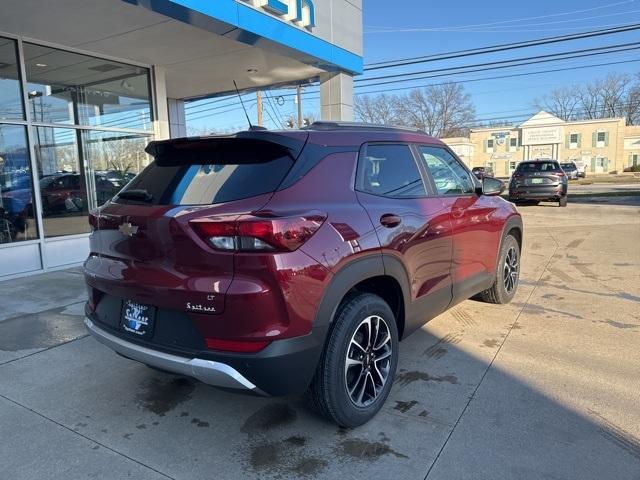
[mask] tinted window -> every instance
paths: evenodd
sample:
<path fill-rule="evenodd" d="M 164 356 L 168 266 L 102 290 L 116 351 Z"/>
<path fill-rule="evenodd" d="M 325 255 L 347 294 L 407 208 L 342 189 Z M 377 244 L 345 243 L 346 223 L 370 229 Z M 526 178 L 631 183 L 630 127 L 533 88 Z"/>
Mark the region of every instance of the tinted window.
<path fill-rule="evenodd" d="M 436 190 L 439 195 L 456 195 L 472 193 L 475 191 L 475 186 L 466 170 L 453 155 L 443 148 L 437 147 L 421 146 L 419 150 L 433 178 L 435 184 Z"/>
<path fill-rule="evenodd" d="M 549 162 L 541 161 L 539 162 L 524 162 L 519 164 L 516 171 L 519 173 L 536 172 L 551 172 L 560 171 L 560 165 L 556 162 Z"/>
<path fill-rule="evenodd" d="M 572 170 L 576 169 L 576 166 L 574 164 L 570 163 L 564 163 L 566 164 L 561 164 L 562 169 L 565 170 Z"/>
<path fill-rule="evenodd" d="M 32 180 L 27 141 L 26 128 L 22 126 L 0 125 L 0 244 L 34 239 L 38 237 L 37 225 L 34 216 Z"/>
<path fill-rule="evenodd" d="M 24 116 L 16 55 L 16 43 L 12 40 L 0 37 L 0 119 L 23 119 Z"/>
<path fill-rule="evenodd" d="M 416 163 L 410 148 L 406 145 L 368 145 L 365 155 L 360 158 L 358 166 L 358 189 L 376 195 L 397 198 L 403 198 L 421 196 L 426 196 L 426 190 Z"/>
<path fill-rule="evenodd" d="M 268 162 L 249 164 L 204 164 L 180 166 L 158 166 L 154 161 L 127 185 L 125 190 L 144 190 L 150 194 L 152 204 L 175 205 L 201 205 L 222 203 L 251 197 L 275 191 L 282 181 L 294 162 L 288 157 L 281 157 Z M 140 203 L 134 198 L 126 198 L 117 197 L 117 203 Z"/>

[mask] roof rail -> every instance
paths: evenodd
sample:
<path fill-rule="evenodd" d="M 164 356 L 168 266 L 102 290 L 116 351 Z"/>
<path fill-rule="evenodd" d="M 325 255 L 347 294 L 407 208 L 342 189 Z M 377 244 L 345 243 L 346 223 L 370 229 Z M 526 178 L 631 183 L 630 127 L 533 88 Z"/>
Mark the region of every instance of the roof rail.
<path fill-rule="evenodd" d="M 302 129 L 305 130 L 327 131 L 334 130 L 373 130 L 411 132 L 416 133 L 427 134 L 424 130 L 416 128 L 400 126 L 392 126 L 377 124 L 354 122 L 332 121 L 316 121 L 309 126 Z"/>

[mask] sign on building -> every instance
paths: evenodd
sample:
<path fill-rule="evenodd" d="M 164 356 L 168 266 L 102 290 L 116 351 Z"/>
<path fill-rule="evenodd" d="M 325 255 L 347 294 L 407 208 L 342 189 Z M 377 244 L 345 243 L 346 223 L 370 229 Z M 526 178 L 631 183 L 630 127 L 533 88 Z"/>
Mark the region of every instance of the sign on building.
<path fill-rule="evenodd" d="M 309 29 L 315 27 L 315 10 L 313 0 L 242 0 L 245 2 L 257 8 L 262 8 L 280 17 L 284 20 L 292 22 Z"/>
<path fill-rule="evenodd" d="M 530 145 L 553 144 L 562 143 L 563 135 L 563 131 L 562 127 L 541 127 L 537 128 L 527 128 L 522 130 L 522 145 Z"/>

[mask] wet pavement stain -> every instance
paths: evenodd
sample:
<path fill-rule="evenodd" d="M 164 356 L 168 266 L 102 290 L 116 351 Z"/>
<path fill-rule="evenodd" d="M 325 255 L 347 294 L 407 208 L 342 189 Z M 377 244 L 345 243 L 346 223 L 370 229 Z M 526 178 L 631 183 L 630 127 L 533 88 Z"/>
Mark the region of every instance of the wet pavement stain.
<path fill-rule="evenodd" d="M 640 327 L 640 325 L 624 323 L 615 321 L 613 320 L 606 320 L 599 323 L 604 323 L 619 329 L 630 329 Z"/>
<path fill-rule="evenodd" d="M 349 439 L 340 443 L 340 449 L 336 451 L 340 456 L 363 460 L 375 460 L 385 455 L 393 455 L 399 458 L 408 459 L 409 457 L 392 449 L 389 445 L 379 442 L 371 442 L 360 439 Z"/>
<path fill-rule="evenodd" d="M 69 307 L 61 307 L 34 314 L 23 315 L 0 322 L 0 350 L 13 352 L 23 350 L 49 348 L 57 346 L 73 340 L 87 336 L 84 326 L 84 317 L 79 315 L 71 315 L 61 313 Z"/>
<path fill-rule="evenodd" d="M 136 425 L 136 429 L 137 429 L 141 430 L 146 429 L 146 425 L 144 424 L 138 424 L 140 425 Z"/>
<path fill-rule="evenodd" d="M 427 417 L 429 415 L 429 411 L 424 410 L 420 412 L 419 417 Z"/>
<path fill-rule="evenodd" d="M 327 461 L 316 457 L 309 457 L 301 460 L 292 468 L 293 472 L 298 475 L 303 476 L 315 476 L 327 467 L 328 463 Z"/>
<path fill-rule="evenodd" d="M 415 406 L 418 402 L 414 400 L 410 401 L 397 401 L 396 399 L 396 405 L 393 410 L 401 411 L 399 412 L 405 413 Z"/>
<path fill-rule="evenodd" d="M 635 264 L 629 263 L 613 263 L 614 266 L 621 267 L 630 267 L 634 265 Z"/>
<path fill-rule="evenodd" d="M 484 347 L 493 348 L 497 347 L 499 342 L 497 340 L 493 339 L 488 339 L 483 342 Z"/>
<path fill-rule="evenodd" d="M 251 448 L 250 462 L 253 469 L 260 470 L 276 467 L 280 462 L 280 449 L 278 443 L 271 443 L 269 444 L 264 444 L 255 446 Z"/>
<path fill-rule="evenodd" d="M 203 421 L 197 418 L 193 418 L 191 421 L 191 424 L 193 424 L 200 428 L 206 428 L 210 426 L 209 422 Z"/>
<path fill-rule="evenodd" d="M 145 386 L 142 392 L 136 394 L 136 402 L 145 409 L 162 417 L 182 403 L 190 399 L 192 394 L 195 389 L 195 381 L 185 378 L 175 378 L 168 381 L 164 381 L 153 377 Z"/>
<path fill-rule="evenodd" d="M 395 383 L 405 386 L 419 380 L 422 381 L 426 381 L 445 382 L 453 384 L 458 384 L 457 379 L 454 375 L 438 376 L 433 376 L 425 372 L 417 371 L 407 371 L 396 376 Z"/>
<path fill-rule="evenodd" d="M 263 432 L 288 425 L 294 422 L 297 418 L 297 412 L 288 404 L 272 404 L 261 408 L 249 417 L 245 422 L 241 429 L 242 433 L 252 433 Z"/>

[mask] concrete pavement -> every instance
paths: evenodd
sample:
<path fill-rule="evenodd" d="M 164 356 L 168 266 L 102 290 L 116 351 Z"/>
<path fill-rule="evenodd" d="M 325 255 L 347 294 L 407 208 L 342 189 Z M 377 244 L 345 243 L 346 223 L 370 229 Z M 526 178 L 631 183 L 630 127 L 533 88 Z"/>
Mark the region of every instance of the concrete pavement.
<path fill-rule="evenodd" d="M 499 307 L 468 300 L 435 320 L 401 343 L 400 370 L 386 407 L 371 423 L 354 430 L 341 430 L 308 412 L 300 398 L 269 399 L 234 395 L 189 380 L 157 372 L 120 357 L 84 335 L 81 311 L 84 288 L 77 270 L 58 272 L 0 283 L 0 478 L 21 479 L 66 478 L 232 479 L 239 478 L 327 478 L 356 479 L 376 477 L 411 479 L 639 479 L 640 470 L 640 197 L 632 197 L 628 204 L 570 204 L 567 209 L 549 205 L 521 207 L 526 226 L 521 285 L 513 304 Z"/>

